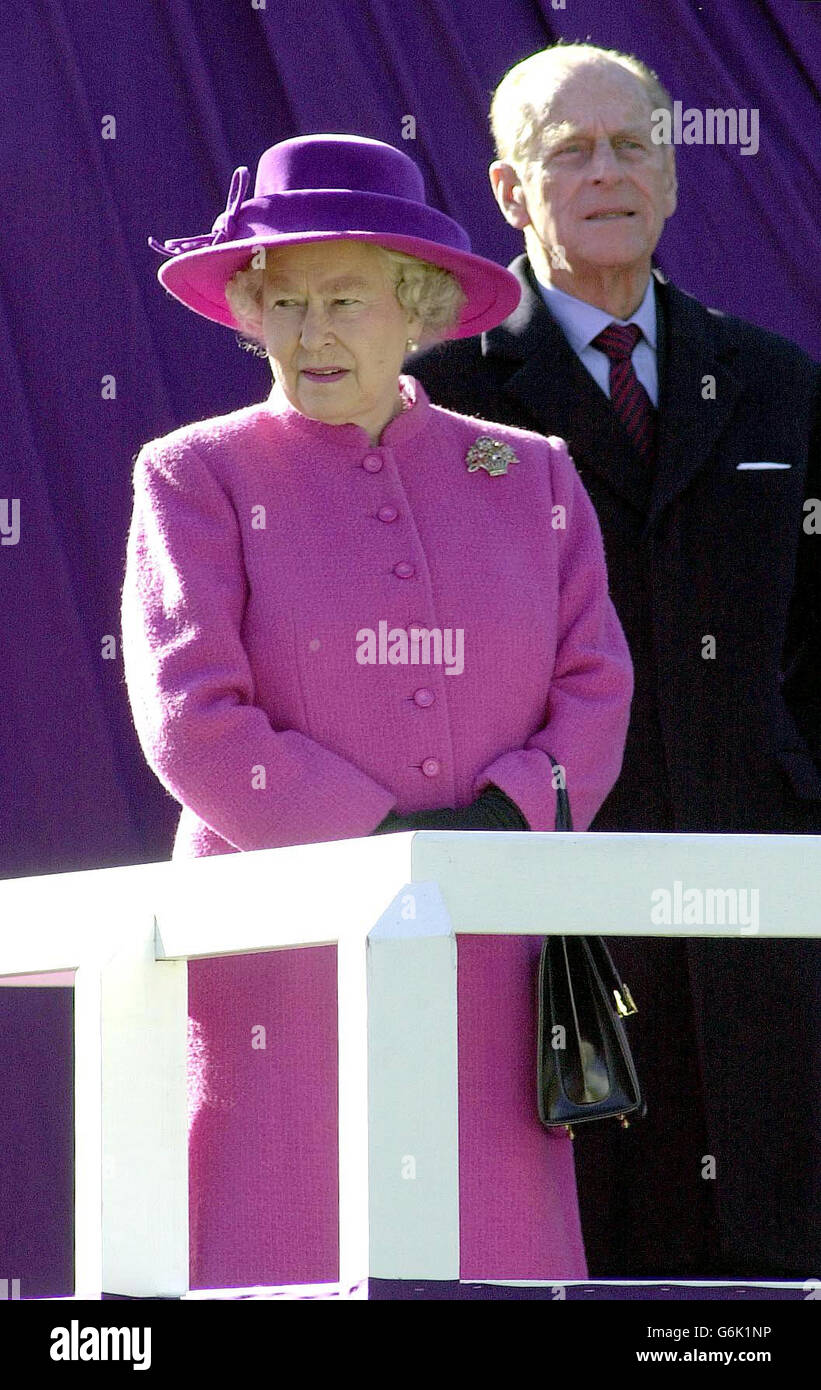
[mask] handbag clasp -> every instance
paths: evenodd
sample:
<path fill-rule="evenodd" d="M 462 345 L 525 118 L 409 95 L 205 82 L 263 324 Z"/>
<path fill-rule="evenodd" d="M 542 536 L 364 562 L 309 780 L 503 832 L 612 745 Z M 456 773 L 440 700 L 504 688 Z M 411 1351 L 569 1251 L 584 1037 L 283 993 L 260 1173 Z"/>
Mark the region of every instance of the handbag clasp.
<path fill-rule="evenodd" d="M 629 989 L 625 982 L 622 981 L 621 992 L 615 988 L 613 990 L 617 1011 L 620 1017 L 627 1017 L 638 1012 L 637 1006 L 635 1004 Z"/>

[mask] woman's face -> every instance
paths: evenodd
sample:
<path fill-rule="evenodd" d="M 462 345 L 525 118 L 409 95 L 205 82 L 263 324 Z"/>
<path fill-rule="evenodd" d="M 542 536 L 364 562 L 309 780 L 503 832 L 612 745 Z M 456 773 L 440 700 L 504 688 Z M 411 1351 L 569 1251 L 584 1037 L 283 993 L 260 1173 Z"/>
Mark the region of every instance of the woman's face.
<path fill-rule="evenodd" d="M 263 301 L 263 333 L 272 370 L 290 404 L 306 416 L 332 424 L 354 423 L 365 428 L 375 443 L 385 425 L 402 408 L 397 379 L 407 350 L 408 337 L 418 334 L 420 323 L 400 307 L 387 267 L 375 246 L 349 240 L 279 248 L 267 258 Z"/>

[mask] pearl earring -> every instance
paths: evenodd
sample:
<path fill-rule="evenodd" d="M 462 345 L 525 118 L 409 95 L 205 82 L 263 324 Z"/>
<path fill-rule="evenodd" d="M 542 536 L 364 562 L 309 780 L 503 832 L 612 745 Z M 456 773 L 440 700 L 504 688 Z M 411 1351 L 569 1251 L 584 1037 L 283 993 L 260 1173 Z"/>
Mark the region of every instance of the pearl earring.
<path fill-rule="evenodd" d="M 408 338 L 406 342 L 406 347 L 407 351 L 411 352 L 416 351 L 419 345 L 417 341 L 413 340 L 412 338 Z"/>

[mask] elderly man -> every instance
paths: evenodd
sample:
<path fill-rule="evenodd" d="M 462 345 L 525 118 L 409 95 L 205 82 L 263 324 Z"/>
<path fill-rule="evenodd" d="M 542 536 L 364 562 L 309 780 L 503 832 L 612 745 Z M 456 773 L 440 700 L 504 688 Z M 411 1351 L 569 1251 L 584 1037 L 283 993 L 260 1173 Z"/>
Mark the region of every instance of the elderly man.
<path fill-rule="evenodd" d="M 435 402 L 454 410 L 564 437 L 596 509 L 604 537 L 612 597 L 632 650 L 636 687 L 622 774 L 590 828 L 597 831 L 821 833 L 821 502 L 819 367 L 785 339 L 705 307 L 653 270 L 650 258 L 677 200 L 674 149 L 652 138 L 670 98 L 651 71 L 635 58 L 585 45 L 567 45 L 537 53 L 509 71 L 493 98 L 492 121 L 497 153 L 489 174 L 499 209 L 524 236 L 525 252 L 510 265 L 523 287 L 520 306 L 502 325 L 476 338 L 437 347 L 408 363 Z M 650 1110 L 627 1131 L 592 1125 L 576 1139 L 576 1163 L 590 1275 L 817 1277 L 821 1268 L 821 1063 L 819 1059 L 820 943 L 816 940 L 674 940 L 644 936 L 614 942 L 615 954 L 640 1010 L 628 1025 Z"/>

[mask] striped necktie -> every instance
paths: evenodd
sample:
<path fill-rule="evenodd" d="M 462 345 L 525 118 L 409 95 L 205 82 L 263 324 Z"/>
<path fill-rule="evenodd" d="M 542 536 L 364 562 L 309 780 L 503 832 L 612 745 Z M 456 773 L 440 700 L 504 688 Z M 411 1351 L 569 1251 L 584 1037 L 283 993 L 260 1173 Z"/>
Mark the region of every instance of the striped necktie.
<path fill-rule="evenodd" d="M 610 360 L 610 396 L 614 411 L 623 425 L 641 461 L 649 467 L 656 462 L 656 412 L 646 391 L 637 376 L 630 357 L 642 334 L 641 328 L 633 323 L 622 325 L 611 323 L 591 340 L 591 345 L 604 353 Z"/>

